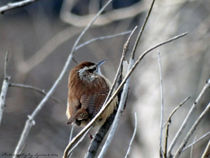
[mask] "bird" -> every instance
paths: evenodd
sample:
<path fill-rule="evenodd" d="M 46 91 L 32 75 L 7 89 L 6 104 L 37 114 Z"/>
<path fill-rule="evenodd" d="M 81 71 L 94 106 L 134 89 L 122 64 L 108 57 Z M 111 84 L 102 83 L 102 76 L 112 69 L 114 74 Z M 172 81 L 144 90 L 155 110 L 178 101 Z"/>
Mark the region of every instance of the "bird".
<path fill-rule="evenodd" d="M 89 123 L 100 110 L 104 103 L 109 92 L 110 88 L 110 82 L 101 72 L 101 66 L 105 61 L 103 60 L 97 63 L 96 63 L 88 61 L 84 61 L 77 65 L 73 68 L 70 71 L 68 81 L 68 90 L 67 107 L 66 112 L 67 120 L 68 118 L 67 124 L 75 124 L 78 126 L 83 127 Z M 108 117 L 112 114 L 116 107 L 117 102 L 117 98 L 114 98 L 114 99 L 108 107 L 97 120 L 94 125 L 98 126 L 102 126 Z"/>

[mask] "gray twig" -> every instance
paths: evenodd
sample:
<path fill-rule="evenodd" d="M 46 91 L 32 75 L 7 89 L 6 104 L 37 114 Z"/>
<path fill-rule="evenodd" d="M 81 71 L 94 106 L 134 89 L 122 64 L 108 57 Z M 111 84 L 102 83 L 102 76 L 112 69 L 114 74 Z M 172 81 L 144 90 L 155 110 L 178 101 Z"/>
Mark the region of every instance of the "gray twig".
<path fill-rule="evenodd" d="M 53 93 L 60 82 L 64 76 L 66 72 L 68 69 L 68 67 L 73 58 L 74 52 L 75 54 L 75 49 L 81 39 L 86 32 L 96 20 L 98 16 L 102 13 L 105 8 L 112 0 L 109 0 L 106 4 L 96 15 L 89 23 L 84 29 L 76 40 L 74 44 L 62 70 L 60 74 L 50 89 L 47 93 L 46 95 L 41 101 L 31 115 L 29 115 L 32 121 L 33 120 L 34 120 L 36 116 L 39 112 L 44 106 L 47 101 Z M 31 121 L 27 121 L 25 122 L 29 122 L 28 124 L 26 123 L 24 128 L 21 134 L 21 138 L 24 137 L 24 139 L 19 139 L 18 144 L 15 149 L 15 151 L 13 155 L 13 158 L 17 158 L 15 157 L 22 152 L 21 145 L 22 147 L 25 143 L 26 137 L 27 139 L 28 134 L 27 135 L 25 134 L 30 132 L 31 128 L 27 128 L 27 126 L 30 126 L 32 127 L 32 124 L 29 125 L 30 122 Z M 66 155 L 67 157 L 67 152 Z"/>
<path fill-rule="evenodd" d="M 163 126 L 164 122 L 164 104 L 163 89 L 163 85 L 162 70 L 161 61 L 160 57 L 160 53 L 158 53 L 158 64 L 159 68 L 160 84 L 160 94 L 161 102 L 161 106 L 160 110 L 161 108 L 160 115 L 160 140 L 159 144 L 160 142 L 159 146 L 160 144 L 159 150 L 160 158 L 162 158 L 164 154 L 163 153 L 162 144 L 163 130 L 164 124 Z"/>
<path fill-rule="evenodd" d="M 178 138 L 181 136 L 182 132 L 185 128 L 187 124 L 188 120 L 190 116 L 193 112 L 200 101 L 201 98 L 210 85 L 210 80 L 209 78 L 201 91 L 193 104 L 190 109 L 182 124 L 174 137 L 169 147 L 168 152 L 168 156 L 172 155 L 171 154 L 171 152 L 173 148 L 177 142 Z"/>
<path fill-rule="evenodd" d="M 134 118 L 135 118 L 134 129 L 132 137 L 130 141 L 128 149 L 126 153 L 125 158 L 127 158 L 130 152 L 131 148 L 132 145 L 137 131 L 137 115 L 135 111 Z"/>
<path fill-rule="evenodd" d="M 6 97 L 9 85 L 10 78 L 11 77 L 7 75 L 7 67 L 8 57 L 8 53 L 6 52 L 4 63 L 4 79 L 2 85 L 2 87 L 0 95 L 0 126 L 2 121 L 2 120 L 5 107 Z"/>
<path fill-rule="evenodd" d="M 190 144 L 186 146 L 183 150 L 184 152 L 186 150 L 195 144 L 199 142 L 205 138 L 207 137 L 207 139 L 210 135 L 210 131 L 205 134 L 201 136 L 201 137 L 194 141 Z"/>
<path fill-rule="evenodd" d="M 117 37 L 129 34 L 130 32 L 131 34 L 131 30 L 130 30 L 128 31 L 127 31 L 115 34 L 111 35 L 102 36 L 91 39 L 79 45 L 75 48 L 75 52 L 76 51 L 81 48 L 87 45 L 99 40 L 103 40 Z"/>
<path fill-rule="evenodd" d="M 48 93 L 43 89 L 41 89 L 37 87 L 30 85 L 23 84 L 17 83 L 9 83 L 9 87 L 12 87 L 23 88 L 35 91 L 43 95 L 46 95 Z M 54 101 L 57 103 L 63 103 L 57 99 L 56 98 L 51 96 L 51 97 L 53 100 Z"/>
<path fill-rule="evenodd" d="M 168 144 L 169 130 L 169 125 L 170 127 L 172 117 L 178 109 L 182 107 L 182 105 L 184 105 L 190 98 L 191 97 L 186 97 L 180 104 L 173 109 L 168 118 L 167 121 L 164 126 L 166 125 L 165 140 L 164 155 L 165 158 L 167 158 L 167 152 Z"/>
<path fill-rule="evenodd" d="M 174 158 L 175 158 L 179 157 L 182 152 L 184 148 L 188 142 L 190 138 L 196 129 L 198 125 L 200 122 L 210 109 L 210 101 L 204 110 L 200 115 L 196 121 L 194 123 L 187 134 L 180 146 L 178 148 L 175 154 Z"/>
<path fill-rule="evenodd" d="M 7 11 L 11 10 L 15 8 L 22 7 L 31 3 L 37 0 L 22 0 L 24 1 L 15 2 L 6 4 L 5 6 L 0 7 L 0 13 L 5 13 Z"/>
<path fill-rule="evenodd" d="M 145 51 L 141 54 L 130 70 L 126 75 L 118 87 L 114 92 L 110 98 L 106 103 L 100 110 L 94 118 L 78 133 L 67 146 L 65 150 L 67 151 L 67 150 L 69 151 L 74 145 L 82 136 L 95 122 L 100 116 L 107 108 L 109 105 L 113 100 L 122 88 L 127 80 L 135 69 L 139 63 L 143 60 L 145 56 L 157 48 L 168 43 L 173 42 L 173 41 L 183 37 L 187 35 L 187 33 L 184 33 L 177 36 L 175 36 L 163 42 L 159 43 Z"/>

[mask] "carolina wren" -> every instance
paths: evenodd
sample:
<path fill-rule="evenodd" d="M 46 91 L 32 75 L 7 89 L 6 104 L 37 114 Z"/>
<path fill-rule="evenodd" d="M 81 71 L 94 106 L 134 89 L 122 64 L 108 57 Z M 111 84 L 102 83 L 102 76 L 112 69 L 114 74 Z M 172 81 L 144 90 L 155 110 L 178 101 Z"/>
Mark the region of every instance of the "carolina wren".
<path fill-rule="evenodd" d="M 105 61 L 100 61 L 100 62 L 96 64 L 91 62 L 85 61 L 76 66 L 70 71 L 68 83 L 68 93 L 67 108 L 66 113 L 68 120 L 68 124 L 74 123 L 79 126 L 85 126 L 99 111 L 103 105 L 104 102 L 108 94 L 110 86 L 110 82 L 101 74 L 100 67 L 104 62 Z M 96 125 L 97 125 L 101 126 L 112 113 L 116 107 L 117 99 L 116 97 L 111 104 L 109 106 L 102 114 L 100 118 L 96 121 Z"/>

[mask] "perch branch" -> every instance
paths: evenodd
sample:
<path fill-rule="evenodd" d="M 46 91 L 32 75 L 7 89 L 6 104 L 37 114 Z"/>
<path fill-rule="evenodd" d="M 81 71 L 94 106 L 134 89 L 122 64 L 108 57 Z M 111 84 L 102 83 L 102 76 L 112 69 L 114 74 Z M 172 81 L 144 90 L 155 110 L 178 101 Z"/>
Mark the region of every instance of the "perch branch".
<path fill-rule="evenodd" d="M 106 7 L 112 0 L 109 0 L 101 9 L 89 23 L 84 29 L 76 40 L 74 44 L 62 70 L 60 74 L 50 89 L 47 93 L 45 97 L 44 97 L 36 108 L 31 115 L 29 115 L 30 120 L 34 120 L 34 119 L 39 112 L 44 106 L 47 101 L 53 93 L 60 82 L 64 76 L 72 59 L 75 52 L 75 49 L 81 39 L 86 32 L 96 20 L 98 17 L 103 11 Z M 18 145 L 16 146 L 13 158 L 17 158 L 15 157 L 22 152 L 21 146 L 22 147 L 25 143 L 26 139 L 31 129 L 26 126 L 30 126 L 32 127 L 31 121 L 27 120 L 25 125 L 24 129 L 21 134 L 21 137 L 18 142 Z M 24 137 L 24 139 L 20 139 L 23 137 Z"/>
<path fill-rule="evenodd" d="M 172 155 L 171 154 L 171 152 L 173 148 L 177 142 L 178 138 L 181 136 L 182 132 L 185 128 L 187 124 L 188 120 L 190 116 L 193 112 L 195 109 L 197 105 L 200 101 L 200 100 L 204 94 L 206 90 L 210 87 L 210 80 L 209 78 L 201 91 L 193 104 L 190 109 L 182 124 L 174 137 L 169 147 L 168 152 L 168 156 Z"/>
<path fill-rule="evenodd" d="M 116 110 L 107 120 L 104 125 L 100 128 L 98 132 L 95 136 L 93 140 L 92 140 L 88 149 L 88 153 L 86 154 L 85 158 L 90 158 L 94 157 L 103 139 L 111 125 L 113 121 L 116 114 Z M 115 76 L 114 80 L 111 87 L 106 99 L 105 102 L 106 104 L 106 102 L 109 98 L 110 97 L 112 92 L 113 92 L 114 88 L 115 87 L 118 80 L 122 72 L 122 65 L 125 58 L 125 55 L 128 49 L 128 46 L 130 42 L 130 40 L 132 36 L 137 28 L 137 25 L 131 32 L 127 40 L 124 45 L 120 61 L 117 72 Z"/>
<path fill-rule="evenodd" d="M 147 50 L 141 54 L 130 70 L 126 75 L 123 80 L 113 94 L 110 98 L 101 109 L 93 119 L 77 134 L 67 146 L 64 153 L 64 156 L 66 152 L 67 153 L 78 140 L 94 123 L 106 109 L 108 106 L 116 96 L 123 86 L 132 73 L 135 69 L 139 63 L 144 57 L 155 49 L 161 46 L 183 37 L 187 35 L 187 33 L 184 33 L 177 36 L 175 36 L 163 42 L 159 43 L 152 47 Z M 62 158 L 66 158 L 65 156 Z"/>

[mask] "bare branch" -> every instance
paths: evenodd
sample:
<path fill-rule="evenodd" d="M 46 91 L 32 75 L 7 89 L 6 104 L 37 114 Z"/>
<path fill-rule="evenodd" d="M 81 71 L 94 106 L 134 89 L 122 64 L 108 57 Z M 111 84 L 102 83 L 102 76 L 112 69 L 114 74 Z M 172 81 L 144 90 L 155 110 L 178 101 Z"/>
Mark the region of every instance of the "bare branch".
<path fill-rule="evenodd" d="M 165 140 L 164 155 L 165 158 L 167 157 L 167 152 L 168 144 L 169 130 L 169 125 L 170 127 L 172 117 L 178 109 L 182 107 L 182 105 L 184 105 L 190 98 L 191 97 L 186 97 L 180 104 L 173 109 L 168 118 L 167 121 L 164 126 L 166 125 Z"/>
<path fill-rule="evenodd" d="M 81 48 L 87 45 L 99 40 L 103 40 L 117 37 L 129 34 L 130 32 L 131 34 L 131 30 L 130 30 L 128 31 L 127 31 L 115 34 L 111 35 L 102 36 L 91 39 L 79 45 L 75 48 L 75 52 L 76 51 Z"/>
<path fill-rule="evenodd" d="M 163 126 L 164 122 L 164 104 L 163 89 L 163 85 L 162 72 L 162 68 L 161 64 L 160 53 L 158 53 L 158 64 L 159 68 L 160 84 L 160 92 L 161 102 L 161 106 L 160 110 L 161 108 L 160 115 L 160 140 L 159 144 L 160 142 L 159 146 L 160 144 L 159 150 L 160 158 L 162 158 L 164 154 L 163 153 L 162 144 L 163 130 L 164 124 Z"/>
<path fill-rule="evenodd" d="M 196 121 L 194 123 L 187 134 L 183 141 L 176 152 L 174 158 L 175 158 L 179 157 L 182 152 L 184 148 L 188 142 L 190 138 L 196 129 L 198 125 L 203 118 L 207 113 L 208 111 L 209 113 L 210 107 L 210 101 L 204 110 L 200 115 Z"/>
<path fill-rule="evenodd" d="M 132 145 L 137 131 L 137 115 L 135 111 L 134 118 L 135 118 L 134 129 L 132 137 L 130 141 L 129 146 L 127 152 L 125 156 L 125 158 L 127 158 L 130 152 L 131 148 Z"/>
<path fill-rule="evenodd" d="M 133 49 L 131 53 L 132 58 L 134 58 L 134 53 L 136 52 L 137 46 L 140 44 L 138 44 L 143 34 L 145 28 L 148 20 L 152 11 L 155 1 L 156 0 L 152 0 L 152 3 L 151 4 L 148 12 L 145 19 L 144 20 L 143 25 L 140 30 L 137 36 Z"/>
<path fill-rule="evenodd" d="M 199 142 L 205 138 L 208 138 L 210 135 L 210 131 L 208 132 L 196 140 L 192 142 L 194 143 L 192 143 L 186 146 L 183 150 L 184 152 L 186 150 L 195 144 Z"/>
<path fill-rule="evenodd" d="M 9 87 L 12 87 L 23 88 L 35 91 L 43 95 L 46 95 L 47 93 L 44 89 L 40 89 L 40 88 L 29 85 L 17 83 L 9 83 Z M 58 103 L 62 104 L 63 103 L 54 97 L 52 95 L 51 97 L 53 100 L 54 101 L 57 103 Z"/>
<path fill-rule="evenodd" d="M 37 0 L 25 0 L 21 1 L 12 3 L 8 3 L 7 5 L 0 7 L 0 13 L 2 14 L 6 12 L 7 11 L 11 10 L 15 8 L 22 7 L 36 1 Z"/>
<path fill-rule="evenodd" d="M 54 92 L 56 88 L 64 76 L 66 72 L 68 69 L 68 67 L 72 60 L 73 56 L 75 52 L 75 49 L 81 39 L 86 32 L 96 20 L 98 17 L 103 11 L 109 3 L 111 3 L 112 0 L 109 0 L 105 5 L 96 15 L 89 23 L 84 29 L 79 36 L 75 42 L 70 53 L 60 74 L 50 89 L 47 93 L 46 95 L 41 101 L 31 115 L 28 116 L 32 119 L 30 120 L 34 120 L 36 116 L 39 112 L 44 106 L 47 101 Z M 26 122 L 23 132 L 22 130 L 21 138 L 24 137 L 24 139 L 19 139 L 18 144 L 16 147 L 13 158 L 17 158 L 15 157 L 22 152 L 21 146 L 22 147 L 24 143 L 25 145 L 25 141 L 28 135 L 28 134 L 26 135 L 25 133 L 29 133 L 31 129 L 26 126 L 32 126 L 30 123 L 30 121 L 26 121 Z M 26 123 L 29 122 L 29 124 Z"/>
<path fill-rule="evenodd" d="M 10 78 L 11 77 L 7 75 L 7 67 L 8 57 L 8 53 L 6 52 L 4 63 L 4 79 L 2 85 L 2 87 L 0 95 L 0 126 L 2 121 L 2 120 L 5 107 L 6 97 L 9 85 Z"/>
<path fill-rule="evenodd" d="M 72 147 L 81 137 L 95 122 L 106 109 L 116 96 L 122 88 L 125 83 L 135 69 L 139 63 L 144 57 L 155 49 L 159 47 L 168 43 L 173 42 L 173 41 L 185 36 L 188 33 L 184 33 L 177 36 L 175 36 L 163 42 L 159 43 L 145 51 L 145 53 L 144 51 L 140 57 L 139 55 L 139 57 L 130 70 L 126 75 L 123 80 L 113 94 L 110 98 L 97 114 L 81 131 L 77 134 L 67 146 L 66 149 L 67 150 L 69 151 Z"/>
<path fill-rule="evenodd" d="M 171 143 L 169 147 L 168 154 L 169 155 L 171 155 L 171 152 L 179 137 L 181 136 L 182 132 L 185 128 L 187 124 L 188 120 L 190 116 L 193 112 L 195 109 L 197 105 L 200 101 L 201 97 L 203 96 L 205 92 L 208 88 L 209 86 L 210 88 L 210 80 L 209 78 L 201 91 L 195 101 L 191 107 L 191 108 L 188 113 L 179 129 L 176 134 Z"/>
<path fill-rule="evenodd" d="M 210 140 L 209 140 L 207 145 L 201 157 L 202 158 L 208 158 L 210 154 Z"/>

